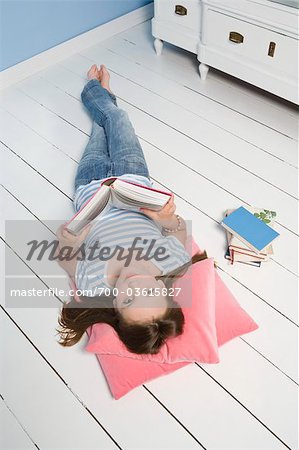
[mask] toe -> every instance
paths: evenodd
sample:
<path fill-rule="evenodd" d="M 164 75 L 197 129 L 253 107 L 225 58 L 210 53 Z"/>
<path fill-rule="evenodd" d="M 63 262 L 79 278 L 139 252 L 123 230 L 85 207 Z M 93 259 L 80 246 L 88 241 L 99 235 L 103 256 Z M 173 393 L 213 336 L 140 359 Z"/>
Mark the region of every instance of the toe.
<path fill-rule="evenodd" d="M 89 71 L 87 72 L 92 73 L 95 71 L 96 66 L 94 65 L 92 65 L 89 70 Z"/>
<path fill-rule="evenodd" d="M 87 76 L 90 79 L 99 77 L 98 76 L 98 69 L 95 63 L 94 65 L 92 65 L 88 71 Z"/>

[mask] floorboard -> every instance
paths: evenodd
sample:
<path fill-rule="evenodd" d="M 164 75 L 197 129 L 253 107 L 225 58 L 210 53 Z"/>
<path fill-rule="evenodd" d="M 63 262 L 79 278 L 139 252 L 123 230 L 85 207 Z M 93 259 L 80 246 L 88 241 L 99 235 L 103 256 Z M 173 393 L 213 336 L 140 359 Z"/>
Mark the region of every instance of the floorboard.
<path fill-rule="evenodd" d="M 236 202 L 236 198 L 229 200 L 227 192 L 217 187 L 214 183 L 209 186 L 209 196 L 194 197 L 194 186 L 196 186 L 198 191 L 206 192 L 206 187 L 205 180 L 178 162 L 178 164 L 172 157 L 171 164 L 169 164 L 169 158 L 155 147 L 150 146 L 150 152 L 147 152 L 148 142 L 143 147 L 149 162 L 149 167 L 152 168 L 151 172 L 153 177 L 157 178 L 154 170 L 161 170 L 164 165 L 156 165 L 157 153 L 160 160 L 165 161 L 167 166 L 168 173 L 164 170 L 158 175 L 159 181 L 166 184 L 170 178 L 174 185 L 169 185 L 169 188 L 186 199 L 191 202 L 196 206 L 200 204 L 201 210 L 205 212 L 219 222 L 220 221 L 229 201 L 230 207 L 234 207 L 233 201 Z M 32 83 L 26 82 L 25 87 L 22 83 L 22 89 L 29 90 L 31 95 L 37 100 L 46 105 L 49 110 L 54 111 L 60 116 L 64 113 L 68 105 L 69 107 L 67 115 L 68 121 L 78 128 L 79 124 L 87 134 L 90 127 L 89 119 L 83 109 L 81 104 L 74 98 L 69 96 L 44 81 L 36 79 Z M 297 225 L 297 205 L 296 200 L 289 197 L 289 201 L 294 202 L 292 206 L 290 202 L 288 211 L 292 210 L 290 215 L 286 210 L 287 201 L 281 202 L 281 207 L 278 212 L 279 216 L 284 212 L 283 218 L 289 221 L 287 226 L 296 229 Z M 274 287 L 271 278 L 267 277 L 263 279 L 270 284 L 269 289 L 273 289 L 271 293 L 282 299 L 276 285 Z M 295 276 L 286 273 L 282 276 L 287 278 L 287 282 L 292 284 L 297 283 Z M 293 307 L 292 320 L 295 320 L 296 310 L 296 304 L 289 305 Z M 189 183 L 179 183 L 178 177 L 188 179 Z M 244 272 L 244 267 L 240 266 L 236 270 Z M 258 273 L 262 274 L 266 267 Z M 275 192 L 275 198 L 280 194 Z M 260 199 L 260 190 L 257 194 Z M 255 284 L 255 275 L 252 280 Z M 283 239 L 287 236 L 284 232 Z M 180 191 L 177 189 L 178 182 Z M 286 211 L 281 211 L 284 207 Z M 173 177 L 173 175 L 181 174 Z M 281 245 L 285 245 L 284 241 Z"/>
<path fill-rule="evenodd" d="M 198 444 L 196 439 L 206 448 L 221 449 L 220 445 L 238 450 L 245 441 L 249 448 L 262 448 L 269 444 L 274 449 L 287 448 L 265 424 L 261 422 L 227 391 L 219 382 L 215 382 L 213 377 L 206 376 L 204 371 L 195 364 L 167 377 L 168 389 L 163 388 L 163 378 L 147 383 L 146 388 L 139 388 L 133 393 L 117 402 L 113 401 L 108 394 L 103 377 L 99 377 L 98 369 L 94 367 L 95 359 L 92 355 L 80 352 L 80 348 L 61 349 L 53 339 L 49 341 L 49 335 L 53 335 L 53 329 L 57 315 L 56 308 L 42 308 L 35 310 L 28 308 L 16 308 L 9 311 L 14 319 L 64 381 L 80 400 L 101 422 L 107 430 L 114 429 L 114 436 L 121 445 L 131 449 L 140 444 L 150 420 L 153 427 L 153 417 L 149 417 L 155 407 L 157 437 L 153 436 L 141 445 L 145 448 L 194 448 Z M 190 431 L 181 437 L 179 430 L 175 431 L 174 424 L 170 430 L 171 417 L 166 416 L 164 408 L 158 413 L 158 406 L 165 408 Z M 133 436 L 126 436 L 126 423 L 138 423 L 138 433 Z M 215 412 L 217 410 L 222 423 L 217 424 L 217 435 L 210 433 L 211 424 L 215 422 Z M 83 365 L 86 369 L 86 377 L 82 377 L 80 370 Z M 139 411 L 140 406 L 145 409 L 141 418 Z M 238 433 L 234 432 L 236 420 L 238 424 Z M 155 442 L 155 437 L 159 439 L 159 443 Z M 95 391 L 90 390 L 91 385 Z M 83 348 L 83 342 L 79 347 Z M 163 444 L 164 438 L 167 444 Z"/>
<path fill-rule="evenodd" d="M 296 107 L 290 103 L 242 81 L 214 69 L 209 74 L 208 83 L 200 83 L 198 77 L 198 62 L 196 56 L 182 49 L 166 43 L 163 49 L 163 57 L 157 57 L 153 48 L 153 39 L 151 35 L 151 29 L 150 22 L 148 21 L 116 36 L 135 46 L 136 52 L 140 51 L 148 57 L 151 67 L 158 71 L 160 66 L 163 68 L 164 74 L 167 78 L 178 80 L 182 84 L 187 86 L 216 103 L 220 103 L 237 112 L 258 122 L 267 126 L 272 130 L 278 131 L 282 134 L 298 140 L 297 117 Z M 107 40 L 105 43 L 109 44 L 112 40 Z M 168 69 L 171 63 L 171 70 Z"/>
<path fill-rule="evenodd" d="M 0 409 L 1 425 L 2 431 L 0 439 L 0 448 L 7 450 L 33 450 L 38 448 L 31 439 L 23 428 L 7 405 L 4 400 L 0 400 Z"/>
<path fill-rule="evenodd" d="M 70 449 L 89 448 L 105 448 L 109 449 L 118 448 L 116 444 L 102 427 L 78 401 L 76 397 L 65 385 L 49 365 L 43 356 L 36 352 L 26 336 L 13 322 L 10 315 L 1 310 L 1 329 L 9 343 L 9 350 L 3 351 L 2 356 L 3 363 L 1 389 L 4 399 L 6 399 L 14 413 L 38 447 L 43 449 L 60 448 Z"/>
<path fill-rule="evenodd" d="M 50 296 L 41 304 L 28 299 L 13 309 L 6 301 L 4 290 L 1 297 L 1 323 L 10 352 L 1 347 L 5 363 L 1 387 L 1 416 L 12 432 L 4 437 L 7 448 L 33 448 L 54 449 L 67 448 L 180 449 L 241 450 L 296 449 L 298 444 L 297 426 L 298 346 L 297 274 L 298 192 L 298 114 L 294 105 L 215 70 L 211 70 L 205 83 L 199 81 L 196 56 L 165 43 L 161 57 L 155 55 L 148 21 L 81 52 L 3 91 L 0 98 L 1 140 L 0 151 L 3 173 L 0 192 L 2 209 L 0 251 L 17 273 L 24 271 L 39 288 L 67 287 L 67 278 L 57 269 L 50 278 L 36 262 L 26 260 L 27 250 L 20 240 L 31 229 L 24 226 L 23 236 L 15 236 L 6 229 L 4 220 L 33 221 L 37 233 L 44 238 L 54 238 L 58 223 L 72 216 L 73 182 L 79 160 L 91 131 L 91 121 L 80 100 L 80 94 L 86 80 L 85 73 L 91 63 L 105 63 L 111 72 L 111 83 L 120 107 L 128 112 L 145 154 L 155 186 L 170 189 L 175 193 L 177 208 L 182 216 L 192 221 L 192 232 L 199 245 L 217 260 L 220 275 L 243 307 L 259 325 L 258 330 L 224 345 L 220 350 L 220 365 L 192 364 L 172 374 L 145 384 L 118 401 L 113 400 L 95 356 L 84 351 L 87 336 L 76 346 L 66 350 L 58 345 L 54 334 L 62 298 Z M 275 243 L 273 258 L 260 269 L 240 264 L 231 266 L 224 258 L 225 234 L 219 224 L 225 210 L 242 204 L 267 207 L 278 212 L 276 228 L 281 235 Z"/>

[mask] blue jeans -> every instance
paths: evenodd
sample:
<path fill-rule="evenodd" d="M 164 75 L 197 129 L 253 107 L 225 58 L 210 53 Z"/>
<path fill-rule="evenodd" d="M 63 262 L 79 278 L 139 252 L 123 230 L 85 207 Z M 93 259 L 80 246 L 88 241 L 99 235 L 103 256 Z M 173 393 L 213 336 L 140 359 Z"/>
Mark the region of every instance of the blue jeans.
<path fill-rule="evenodd" d="M 142 149 L 129 118 L 128 113 L 117 106 L 116 97 L 106 89 L 102 87 L 98 80 L 93 79 L 88 82 L 84 88 L 81 95 L 83 103 L 88 110 L 93 120 L 91 136 L 80 161 L 75 179 L 75 192 L 79 185 L 89 184 L 92 180 L 101 179 L 112 176 L 119 176 L 125 174 L 132 174 L 141 175 L 149 178 L 149 173 Z"/>

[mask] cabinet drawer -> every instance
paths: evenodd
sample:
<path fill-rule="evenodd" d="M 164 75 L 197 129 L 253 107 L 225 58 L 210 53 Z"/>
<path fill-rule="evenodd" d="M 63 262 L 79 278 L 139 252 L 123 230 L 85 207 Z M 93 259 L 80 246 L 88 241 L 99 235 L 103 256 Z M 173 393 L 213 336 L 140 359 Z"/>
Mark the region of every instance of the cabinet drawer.
<path fill-rule="evenodd" d="M 160 21 L 166 21 L 171 23 L 175 25 L 183 26 L 192 30 L 199 33 L 200 25 L 200 0 L 155 0 L 155 18 Z"/>
<path fill-rule="evenodd" d="M 242 20 L 242 21 L 220 12 L 209 9 L 207 13 L 207 20 L 205 27 L 204 44 L 212 48 L 220 48 L 224 55 L 240 59 L 240 63 L 246 62 L 249 63 L 259 64 L 261 69 L 272 70 L 270 69 L 281 71 L 295 77 L 297 73 L 298 49 L 298 40 L 257 25 Z"/>

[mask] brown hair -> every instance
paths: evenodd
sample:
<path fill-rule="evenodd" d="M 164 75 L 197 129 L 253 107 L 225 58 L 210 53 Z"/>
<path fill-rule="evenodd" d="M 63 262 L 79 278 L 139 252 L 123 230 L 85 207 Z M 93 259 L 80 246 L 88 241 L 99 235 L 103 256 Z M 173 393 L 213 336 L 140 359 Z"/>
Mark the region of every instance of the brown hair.
<path fill-rule="evenodd" d="M 77 343 L 88 328 L 94 324 L 99 323 L 106 323 L 113 327 L 120 339 L 125 345 L 129 351 L 139 354 L 156 354 L 165 342 L 167 338 L 182 334 L 184 325 L 184 318 L 181 307 L 171 297 L 167 297 L 167 309 L 163 316 L 154 320 L 149 323 L 129 323 L 125 321 L 121 315 L 115 308 L 111 306 L 114 296 L 98 296 L 92 297 L 80 296 L 80 304 L 72 297 L 71 301 L 63 306 L 58 321 L 60 328 L 57 330 L 60 336 L 59 344 L 63 346 L 71 346 Z M 198 253 L 193 256 L 190 262 L 169 273 L 155 278 L 162 280 L 166 288 L 170 288 L 175 279 L 183 275 L 187 270 L 190 265 L 207 258 L 207 252 Z M 99 303 L 103 306 L 98 307 Z"/>

